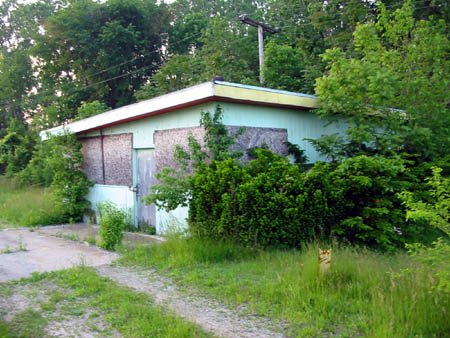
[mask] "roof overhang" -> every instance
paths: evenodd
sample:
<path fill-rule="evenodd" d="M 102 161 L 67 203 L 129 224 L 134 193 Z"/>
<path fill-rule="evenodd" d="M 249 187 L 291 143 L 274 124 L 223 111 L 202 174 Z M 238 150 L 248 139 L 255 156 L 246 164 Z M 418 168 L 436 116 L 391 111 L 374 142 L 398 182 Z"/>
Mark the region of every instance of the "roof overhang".
<path fill-rule="evenodd" d="M 161 114 L 176 110 L 214 101 L 219 102 L 229 102 L 253 105 L 269 106 L 293 109 L 307 110 L 316 108 L 317 100 L 315 96 L 265 88 L 238 84 L 221 81 L 215 81 L 201 84 L 154 98 L 118 108 L 113 110 L 102 113 L 95 116 L 60 126 L 41 132 L 40 136 L 42 140 L 48 139 L 50 135 L 57 135 L 69 132 L 78 134 L 97 130 L 112 126 Z"/>

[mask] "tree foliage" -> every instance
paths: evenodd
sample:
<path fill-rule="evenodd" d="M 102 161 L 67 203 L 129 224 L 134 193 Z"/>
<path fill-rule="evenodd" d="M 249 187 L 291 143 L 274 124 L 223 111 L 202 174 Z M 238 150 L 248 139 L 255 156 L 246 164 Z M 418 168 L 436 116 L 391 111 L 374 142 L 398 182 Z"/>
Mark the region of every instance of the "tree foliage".
<path fill-rule="evenodd" d="M 344 118 L 349 125 L 346 135 L 334 136 L 325 139 L 318 145 L 324 149 L 339 149 L 347 154 L 356 154 L 369 148 L 378 153 L 389 155 L 403 153 L 414 154 L 424 160 L 446 155 L 450 145 L 450 111 L 448 105 L 450 98 L 448 89 L 450 62 L 448 56 L 450 45 L 446 35 L 448 26 L 443 20 L 414 20 L 412 4 L 408 3 L 393 13 L 382 7 L 377 23 L 369 23 L 358 26 L 354 34 L 356 55 L 352 56 L 335 48 L 327 51 L 323 56 L 328 65 L 328 73 L 317 80 L 316 90 L 320 101 L 319 115 L 330 118 Z M 327 154 L 335 159 L 340 156 L 332 151 Z"/>
<path fill-rule="evenodd" d="M 446 239 L 440 238 L 429 247 L 426 247 L 420 243 L 411 244 L 407 246 L 410 253 L 418 258 L 423 264 L 421 268 L 429 271 L 437 280 L 437 289 L 441 292 L 450 293 L 450 268 L 448 264 L 448 259 L 450 252 L 450 245 L 448 241 L 450 234 L 450 179 L 441 176 L 442 168 L 434 167 L 432 176 L 427 179 L 427 183 L 431 197 L 430 201 L 417 200 L 412 192 L 406 191 L 402 192 L 399 196 L 407 208 L 406 218 L 415 221 L 425 221 L 431 226 L 438 228 L 442 233 L 446 235 Z M 411 270 L 405 272 L 411 274 Z"/>
<path fill-rule="evenodd" d="M 15 175 L 25 168 L 32 157 L 33 149 L 37 141 L 37 136 L 35 133 L 28 131 L 28 126 L 21 121 L 16 119 L 11 119 L 8 127 L 5 131 L 5 136 L 0 141 L 0 175 L 5 175 L 11 177 Z"/>
<path fill-rule="evenodd" d="M 406 218 L 418 221 L 425 220 L 431 225 L 439 229 L 450 237 L 450 178 L 441 177 L 442 169 L 434 166 L 432 170 L 433 175 L 426 179 L 428 188 L 431 194 L 430 201 L 417 200 L 412 192 L 404 191 L 399 195 L 408 209 L 406 214 Z"/>
<path fill-rule="evenodd" d="M 155 70 L 161 59 L 160 48 L 163 42 L 162 34 L 166 32 L 169 17 L 165 5 L 157 5 L 155 1 L 125 1 L 111 0 L 102 3 L 89 0 L 79 0 L 71 3 L 48 18 L 43 27 L 43 32 L 35 37 L 36 43 L 33 49 L 33 54 L 37 59 L 43 88 L 62 92 L 65 114 L 59 122 L 74 118 L 77 109 L 82 101 L 98 100 L 113 108 L 134 102 L 133 96 L 135 92 Z"/>
<path fill-rule="evenodd" d="M 50 167 L 53 172 L 53 180 L 51 185 L 62 209 L 67 219 L 71 219 L 75 221 L 79 221 L 90 206 L 90 202 L 85 198 L 88 192 L 93 183 L 88 180 L 86 174 L 82 171 L 82 167 L 83 156 L 81 152 L 81 145 L 78 141 L 76 135 L 72 134 L 58 136 L 54 137 L 48 142 L 52 142 L 52 148 L 48 158 L 48 162 Z"/>

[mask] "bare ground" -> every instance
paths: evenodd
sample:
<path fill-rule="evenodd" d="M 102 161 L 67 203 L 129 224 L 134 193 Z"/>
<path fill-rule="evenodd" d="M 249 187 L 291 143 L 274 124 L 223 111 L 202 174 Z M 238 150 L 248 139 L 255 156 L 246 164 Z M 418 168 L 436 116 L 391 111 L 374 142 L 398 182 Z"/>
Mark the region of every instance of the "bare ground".
<path fill-rule="evenodd" d="M 106 251 L 90 245 L 55 237 L 38 231 L 31 231 L 28 229 L 0 230 L 0 282 L 18 279 L 24 277 L 29 277 L 34 272 L 41 272 L 64 269 L 83 264 L 89 266 L 93 266 L 107 264 L 118 258 L 118 254 Z"/>

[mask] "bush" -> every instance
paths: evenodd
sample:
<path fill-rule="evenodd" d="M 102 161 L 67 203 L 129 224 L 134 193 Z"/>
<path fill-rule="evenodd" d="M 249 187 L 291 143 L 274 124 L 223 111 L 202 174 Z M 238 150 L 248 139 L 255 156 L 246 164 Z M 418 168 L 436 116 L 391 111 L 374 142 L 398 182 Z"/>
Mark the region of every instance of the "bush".
<path fill-rule="evenodd" d="M 100 215 L 99 220 L 100 227 L 99 228 L 99 235 L 100 237 L 99 246 L 107 250 L 113 250 L 119 245 L 120 245 L 123 239 L 123 234 L 122 232 L 129 221 L 129 217 L 126 211 L 117 208 L 113 203 L 109 202 L 103 202 L 99 204 L 99 211 Z"/>
<path fill-rule="evenodd" d="M 336 220 L 337 210 L 340 205 L 329 181 L 318 177 L 315 172 L 304 174 L 298 166 L 290 164 L 288 160 L 265 149 L 256 149 L 254 153 L 256 159 L 244 165 L 232 159 L 219 162 L 215 161 L 198 169 L 189 181 L 191 192 L 189 219 L 191 230 L 195 235 L 218 240 L 225 239 L 248 245 L 253 245 L 266 247 L 271 246 L 299 247 L 305 242 L 329 234 L 332 226 Z"/>
<path fill-rule="evenodd" d="M 66 216 L 76 221 L 80 220 L 91 204 L 85 197 L 93 183 L 88 180 L 86 175 L 82 170 L 83 156 L 81 150 L 81 145 L 78 141 L 76 135 L 70 134 L 53 137 L 48 142 L 52 142 L 51 150 L 51 154 L 48 159 L 50 168 L 53 172 L 53 180 L 51 185 L 54 190 L 55 195 L 58 199 L 58 203 L 64 211 Z"/>
<path fill-rule="evenodd" d="M 166 168 L 157 176 L 160 183 L 152 188 L 152 193 L 144 198 L 147 203 L 155 203 L 158 207 L 173 210 L 179 206 L 189 206 L 189 219 L 190 231 L 196 236 L 218 240 L 228 240 L 251 246 L 272 246 L 299 247 L 305 242 L 315 239 L 328 239 L 335 237 L 342 241 L 371 247 L 379 250 L 388 251 L 398 247 L 426 232 L 422 224 L 404 221 L 405 209 L 397 194 L 411 186 L 421 187 L 414 171 L 406 167 L 403 160 L 375 155 L 371 156 L 361 155 L 328 164 L 318 162 L 308 172 L 304 172 L 304 157 L 300 156 L 300 164 L 292 164 L 286 159 L 265 149 L 252 149 L 253 160 L 242 164 L 237 154 L 227 151 L 235 140 L 228 136 L 224 127 L 220 122 L 220 110 L 212 117 L 202 114 L 201 125 L 205 127 L 205 151 L 193 137 L 189 139 L 190 154 L 179 147 L 175 154 L 182 170 Z M 299 155 L 303 155 L 299 149 L 295 149 Z"/>
<path fill-rule="evenodd" d="M 12 177 L 26 167 L 32 156 L 33 148 L 37 141 L 38 137 L 36 133 L 28 129 L 27 125 L 24 123 L 15 119 L 11 119 L 8 128 L 5 130 L 6 134 L 3 138 L 0 138 L 0 175 L 4 174 L 8 177 Z"/>
<path fill-rule="evenodd" d="M 442 169 L 437 167 L 432 168 L 433 175 L 427 179 L 427 183 L 431 197 L 430 201 L 416 200 L 411 192 L 402 192 L 399 196 L 407 208 L 406 218 L 415 221 L 426 221 L 432 227 L 439 229 L 447 238 L 447 242 L 440 238 L 432 243 L 432 247 L 426 247 L 420 244 L 406 245 L 411 255 L 417 256 L 423 264 L 422 268 L 427 270 L 436 277 L 438 284 L 437 289 L 443 292 L 450 293 L 450 267 L 448 263 L 448 259 L 450 254 L 450 245 L 448 241 L 450 234 L 450 178 L 445 178 L 441 177 Z"/>
<path fill-rule="evenodd" d="M 32 158 L 25 168 L 18 173 L 17 176 L 20 182 L 24 184 L 28 184 L 44 186 L 49 187 L 52 182 L 54 177 L 54 173 L 52 167 L 50 166 L 49 159 L 51 156 L 53 149 L 53 141 L 38 141 L 35 147 Z"/>
<path fill-rule="evenodd" d="M 224 238 L 248 245 L 300 247 L 303 243 L 316 239 L 327 239 L 335 237 L 341 240 L 386 251 L 403 246 L 407 238 L 404 233 L 411 224 L 404 222 L 405 210 L 396 194 L 404 189 L 403 166 L 402 161 L 375 156 L 369 157 L 364 155 L 345 160 L 339 164 L 316 163 L 310 171 L 305 174 L 298 166 L 290 164 L 288 160 L 265 149 L 257 149 L 254 153 L 256 159 L 246 164 L 230 159 L 223 161 L 214 161 L 209 165 L 200 166 L 189 180 L 190 198 L 189 224 L 193 233 L 198 236 L 219 240 Z"/>
<path fill-rule="evenodd" d="M 396 194 L 404 189 L 406 183 L 403 174 L 405 170 L 402 160 L 396 159 L 391 159 L 380 156 L 371 156 L 362 155 L 343 160 L 331 174 L 331 179 L 342 196 L 344 203 L 342 218 L 333 229 L 332 234 L 337 237 L 355 244 L 363 245 L 382 250 L 391 250 L 397 247 L 403 247 L 405 242 L 404 232 L 407 225 L 404 221 L 405 210 Z"/>

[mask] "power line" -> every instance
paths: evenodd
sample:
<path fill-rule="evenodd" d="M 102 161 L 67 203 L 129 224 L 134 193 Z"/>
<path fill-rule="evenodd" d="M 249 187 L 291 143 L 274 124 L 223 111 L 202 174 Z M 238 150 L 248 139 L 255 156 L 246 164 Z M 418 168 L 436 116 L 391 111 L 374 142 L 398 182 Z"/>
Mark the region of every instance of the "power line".
<path fill-rule="evenodd" d="M 141 55 L 135 57 L 131 59 L 104 69 L 92 74 L 90 74 L 83 80 L 85 80 L 96 75 L 103 73 L 110 70 L 121 66 L 132 62 L 144 56 L 148 56 L 155 53 L 160 51 L 150 51 L 152 52 L 145 53 Z M 197 33 L 192 35 L 184 38 L 178 41 L 170 43 L 170 45 L 176 45 L 180 43 L 202 34 L 203 34 L 203 32 L 199 32 Z"/>

